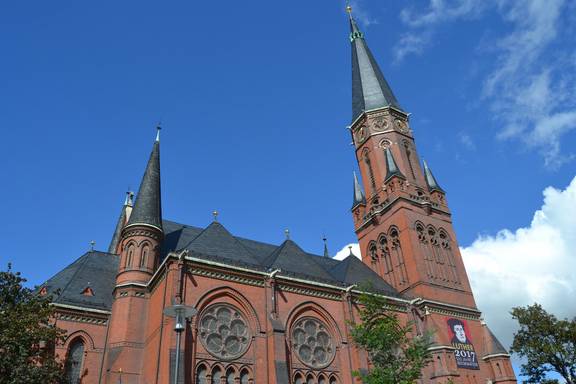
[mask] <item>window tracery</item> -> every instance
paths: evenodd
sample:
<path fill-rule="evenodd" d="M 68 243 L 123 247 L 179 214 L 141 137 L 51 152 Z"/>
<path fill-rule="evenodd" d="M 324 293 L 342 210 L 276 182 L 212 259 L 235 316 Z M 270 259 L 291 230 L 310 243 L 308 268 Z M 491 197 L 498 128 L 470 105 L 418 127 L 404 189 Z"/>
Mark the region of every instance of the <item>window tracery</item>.
<path fill-rule="evenodd" d="M 322 322 L 314 318 L 306 317 L 297 321 L 292 328 L 291 340 L 294 352 L 301 362 L 312 368 L 323 368 L 329 365 L 335 356 L 335 348 L 333 339 L 326 327 Z"/>
<path fill-rule="evenodd" d="M 199 337 L 201 342 L 208 352 L 219 359 L 228 360 L 238 358 L 246 352 L 250 343 L 250 332 L 247 322 L 239 310 L 227 304 L 216 304 L 206 309 L 202 315 L 199 324 Z"/>
<path fill-rule="evenodd" d="M 408 277 L 404 257 L 402 250 L 400 241 L 399 232 L 397 228 L 393 226 L 389 229 L 390 247 L 390 254 L 394 255 L 395 263 L 395 268 L 398 272 L 399 285 L 403 285 L 408 284 Z"/>
<path fill-rule="evenodd" d="M 451 244 L 451 240 L 444 229 L 437 229 L 430 224 L 425 228 L 423 224 L 416 222 L 415 227 L 420 244 L 424 260 L 425 260 L 427 274 L 429 278 L 439 283 L 452 286 L 460 284 L 460 278 L 456 267 L 456 263 Z"/>

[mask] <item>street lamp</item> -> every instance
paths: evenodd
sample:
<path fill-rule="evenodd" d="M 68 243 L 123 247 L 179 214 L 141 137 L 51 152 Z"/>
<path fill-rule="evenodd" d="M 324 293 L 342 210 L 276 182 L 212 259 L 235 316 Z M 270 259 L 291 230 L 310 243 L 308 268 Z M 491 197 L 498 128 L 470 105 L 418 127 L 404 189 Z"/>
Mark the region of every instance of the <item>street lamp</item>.
<path fill-rule="evenodd" d="M 185 325 L 186 320 L 192 317 L 197 313 L 197 309 L 191 306 L 187 306 L 182 304 L 175 304 L 175 305 L 165 308 L 163 312 L 165 315 L 170 317 L 175 318 L 175 322 L 174 329 L 177 335 L 177 342 L 175 358 L 175 371 L 173 384 L 178 384 L 179 368 L 180 356 L 181 334 L 185 329 Z"/>

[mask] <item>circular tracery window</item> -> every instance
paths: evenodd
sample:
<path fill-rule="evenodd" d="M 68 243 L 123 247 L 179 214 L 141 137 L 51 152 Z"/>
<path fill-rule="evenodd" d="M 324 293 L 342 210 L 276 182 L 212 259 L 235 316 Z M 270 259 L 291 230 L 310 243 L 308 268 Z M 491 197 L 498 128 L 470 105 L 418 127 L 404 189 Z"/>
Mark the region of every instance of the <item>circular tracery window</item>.
<path fill-rule="evenodd" d="M 201 317 L 199 325 L 199 333 L 201 342 L 209 353 L 221 359 L 228 360 L 237 358 L 244 354 L 248 348 L 250 342 L 249 329 L 246 321 L 238 310 L 231 306 L 224 304 L 218 304 L 210 307 L 204 311 Z"/>
<path fill-rule="evenodd" d="M 292 330 L 292 344 L 295 352 L 299 359 L 305 364 L 314 368 L 323 368 L 330 364 L 335 354 L 335 350 L 332 338 L 327 330 L 325 325 L 316 319 L 312 318 L 302 318 L 295 323 Z"/>

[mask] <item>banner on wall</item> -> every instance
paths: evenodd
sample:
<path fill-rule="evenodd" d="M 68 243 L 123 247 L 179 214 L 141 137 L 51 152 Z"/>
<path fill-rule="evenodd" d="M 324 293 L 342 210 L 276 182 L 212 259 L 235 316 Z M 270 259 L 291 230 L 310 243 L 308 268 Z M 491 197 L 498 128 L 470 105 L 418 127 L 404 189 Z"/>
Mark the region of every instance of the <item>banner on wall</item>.
<path fill-rule="evenodd" d="M 464 320 L 453 318 L 448 318 L 447 323 L 452 346 L 455 348 L 454 355 L 455 353 L 455 360 L 458 368 L 471 369 L 479 369 L 478 359 L 474 349 L 467 322 Z"/>

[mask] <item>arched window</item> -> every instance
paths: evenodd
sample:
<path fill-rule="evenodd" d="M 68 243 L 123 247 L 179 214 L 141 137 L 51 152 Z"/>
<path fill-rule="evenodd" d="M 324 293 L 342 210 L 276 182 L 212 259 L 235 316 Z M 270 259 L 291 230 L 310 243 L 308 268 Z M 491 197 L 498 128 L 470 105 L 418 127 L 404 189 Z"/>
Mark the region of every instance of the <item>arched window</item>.
<path fill-rule="evenodd" d="M 409 167 L 412 177 L 414 180 L 416 179 L 411 156 L 410 146 L 407 140 L 403 140 L 404 150 L 405 148 L 406 156 L 408 161 Z"/>
<path fill-rule="evenodd" d="M 69 347 L 68 353 L 65 364 L 65 376 L 67 380 L 67 383 L 74 384 L 79 384 L 81 377 L 81 371 L 83 363 L 84 355 L 84 344 L 82 340 L 78 338 L 71 343 Z"/>
<path fill-rule="evenodd" d="M 498 375 L 501 376 L 503 375 L 502 369 L 499 363 L 497 361 L 496 365 L 498 370 Z"/>
<path fill-rule="evenodd" d="M 304 384 L 303 381 L 302 376 L 300 374 L 296 374 L 294 380 L 294 384 Z"/>
<path fill-rule="evenodd" d="M 197 369 L 196 372 L 196 384 L 208 384 L 207 377 L 207 369 L 205 365 L 204 364 L 200 364 Z"/>
<path fill-rule="evenodd" d="M 227 371 L 226 378 L 226 383 L 229 384 L 235 384 L 235 376 L 236 376 L 235 372 L 233 368 L 229 368 Z"/>
<path fill-rule="evenodd" d="M 310 373 L 307 377 L 306 384 L 314 384 L 314 378 Z"/>
<path fill-rule="evenodd" d="M 398 275 L 399 284 L 403 285 L 408 283 L 408 277 L 403 254 L 400 242 L 399 233 L 398 229 L 395 227 L 391 227 L 389 231 L 390 247 L 391 258 L 393 259 L 393 265 L 399 276 Z"/>
<path fill-rule="evenodd" d="M 127 254 L 125 268 L 131 268 L 134 254 L 134 245 L 132 244 L 130 244 L 127 251 Z"/>
<path fill-rule="evenodd" d="M 325 377 L 323 376 L 325 375 L 320 375 L 318 380 L 318 384 L 326 384 L 328 383 Z"/>
<path fill-rule="evenodd" d="M 241 384 L 247 384 L 249 383 L 250 375 L 247 369 L 243 369 L 241 372 L 240 381 Z"/>
<path fill-rule="evenodd" d="M 371 162 L 367 152 L 364 155 L 364 160 L 369 177 L 371 188 L 371 193 L 373 196 L 376 192 L 376 188 L 377 190 L 374 174 L 372 168 Z"/>
<path fill-rule="evenodd" d="M 335 377 L 331 377 L 330 380 L 330 384 L 337 384 L 338 382 L 336 378 Z"/>
<path fill-rule="evenodd" d="M 212 384 L 221 384 L 222 372 L 223 371 L 219 368 L 221 367 L 215 367 L 212 372 Z"/>
<path fill-rule="evenodd" d="M 148 266 L 147 265 L 149 254 L 149 249 L 150 249 L 148 245 L 144 245 L 141 252 L 140 267 L 144 268 Z"/>

